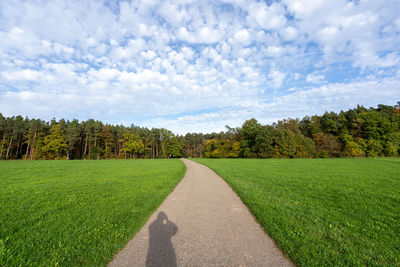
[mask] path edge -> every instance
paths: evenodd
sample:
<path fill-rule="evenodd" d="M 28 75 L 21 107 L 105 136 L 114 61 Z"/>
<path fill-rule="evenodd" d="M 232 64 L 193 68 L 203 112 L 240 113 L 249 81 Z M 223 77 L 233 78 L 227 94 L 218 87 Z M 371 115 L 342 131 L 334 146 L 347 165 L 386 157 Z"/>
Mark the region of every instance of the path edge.
<path fill-rule="evenodd" d="M 243 200 L 233 187 L 219 174 L 213 169 L 207 166 L 206 165 L 191 159 L 192 158 L 184 158 L 186 159 L 201 165 L 207 168 L 219 177 L 223 182 L 229 186 L 229 187 L 240 200 L 249 212 L 253 218 L 255 222 L 265 234 L 266 235 L 267 235 L 269 239 L 271 239 L 276 247 L 293 266 L 297 266 L 294 261 L 281 247 L 274 238 L 272 238 L 268 232 L 266 230 L 261 224 L 257 218 Z"/>
<path fill-rule="evenodd" d="M 149 221 L 150 219 L 157 211 L 163 204 L 171 194 L 175 191 L 177 187 L 183 180 L 186 176 L 187 172 L 187 167 L 185 163 L 183 162 L 181 158 L 178 159 L 183 163 L 184 167 L 184 173 L 181 179 L 180 180 L 174 187 L 171 191 L 157 207 L 152 212 L 144 223 L 138 230 L 136 233 L 134 233 L 124 245 L 124 246 L 115 253 L 112 258 L 107 264 L 107 266 L 111 266 L 110 265 L 114 260 L 119 253 L 124 250 L 128 245 L 145 226 Z"/>

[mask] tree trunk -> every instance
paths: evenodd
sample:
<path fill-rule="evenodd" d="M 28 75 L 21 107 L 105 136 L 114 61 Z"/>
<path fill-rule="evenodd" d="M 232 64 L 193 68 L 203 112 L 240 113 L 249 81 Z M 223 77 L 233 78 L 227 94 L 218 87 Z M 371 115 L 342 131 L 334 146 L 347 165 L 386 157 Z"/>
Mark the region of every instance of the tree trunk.
<path fill-rule="evenodd" d="M 36 135 L 36 129 L 35 131 L 33 141 L 31 147 L 30 158 L 32 161 L 33 157 L 34 149 L 35 145 Z"/>
<path fill-rule="evenodd" d="M 87 149 L 88 139 L 88 135 L 86 135 L 85 144 L 84 148 L 84 152 L 83 157 L 87 156 L 86 155 Z"/>
<path fill-rule="evenodd" d="M 79 146 L 79 158 L 82 159 L 83 151 L 84 147 L 83 145 L 83 141 L 84 137 L 82 132 L 81 135 Z"/>
<path fill-rule="evenodd" d="M 94 147 L 96 147 L 97 143 L 97 139 L 95 136 L 94 143 Z M 98 161 L 98 154 L 96 154 L 96 157 Z M 96 151 L 98 150 L 94 150 Z M 99 152 L 97 152 L 97 153 L 98 153 Z"/>
<path fill-rule="evenodd" d="M 17 148 L 16 153 L 16 160 L 18 158 L 20 145 L 21 138 L 21 134 L 18 134 Z"/>
<path fill-rule="evenodd" d="M 146 156 L 146 152 L 147 144 L 145 140 L 144 145 L 144 153 L 143 158 L 146 158 L 147 154 Z M 135 155 L 134 156 L 135 158 Z"/>
<path fill-rule="evenodd" d="M 29 138 L 28 140 L 27 147 L 24 159 L 27 160 L 27 158 L 29 151 L 31 139 Z"/>
<path fill-rule="evenodd" d="M 0 160 L 2 157 L 3 152 L 3 148 L 5 141 L 6 133 L 4 130 L 2 142 L 0 150 Z"/>
<path fill-rule="evenodd" d="M 158 142 L 156 142 L 156 158 L 158 158 L 159 153 L 158 146 Z"/>
<path fill-rule="evenodd" d="M 13 133 L 10 139 L 9 145 L 6 153 L 6 159 L 8 159 L 9 153 L 11 146 L 13 138 Z"/>

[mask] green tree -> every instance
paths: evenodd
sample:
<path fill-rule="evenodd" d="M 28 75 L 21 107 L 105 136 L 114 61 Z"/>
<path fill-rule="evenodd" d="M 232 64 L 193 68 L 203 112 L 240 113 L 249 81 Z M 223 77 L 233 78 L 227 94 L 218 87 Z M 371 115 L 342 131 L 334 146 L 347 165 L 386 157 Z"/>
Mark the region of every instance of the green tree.
<path fill-rule="evenodd" d="M 254 118 L 244 122 L 241 129 L 240 128 L 238 132 L 242 139 L 241 146 L 242 147 L 241 156 L 246 157 L 251 157 L 266 158 L 274 156 L 273 137 L 275 133 L 274 127 L 270 126 L 263 126 L 260 124 Z"/>
<path fill-rule="evenodd" d="M 102 127 L 101 134 L 101 140 L 103 144 L 104 150 L 104 157 L 107 158 L 111 158 L 113 154 L 112 152 L 114 147 L 114 140 L 112 130 L 110 126 L 108 125 L 106 125 Z"/>
<path fill-rule="evenodd" d="M 81 128 L 79 124 L 78 120 L 73 120 L 72 122 L 68 122 L 65 127 L 65 140 L 67 144 L 67 153 L 66 159 L 69 160 L 74 149 L 77 143 L 79 142 L 81 134 Z"/>
<path fill-rule="evenodd" d="M 182 154 L 183 144 L 179 141 L 178 137 L 174 136 L 172 137 L 171 137 L 167 144 L 165 148 L 166 150 L 166 154 L 167 154 L 169 158 L 177 158 L 182 156 Z"/>
<path fill-rule="evenodd" d="M 301 131 L 306 137 L 313 138 L 314 135 L 320 132 L 322 132 L 321 123 L 321 118 L 318 116 L 315 115 L 310 117 L 307 116 L 300 121 L 299 126 L 301 130 Z"/>
<path fill-rule="evenodd" d="M 323 116 L 321 118 L 321 123 L 322 131 L 328 134 L 336 135 L 340 132 L 339 131 L 340 128 L 338 115 L 334 112 L 325 112 Z"/>
<path fill-rule="evenodd" d="M 387 114 L 374 111 L 370 111 L 368 112 L 364 112 L 359 115 L 362 121 L 362 137 L 367 140 L 372 139 L 379 140 L 386 139 L 387 135 L 395 129 L 395 125 L 391 122 Z"/>
<path fill-rule="evenodd" d="M 367 145 L 366 154 L 368 157 L 376 157 L 382 155 L 383 155 L 383 146 L 379 140 L 377 140 L 371 139 L 367 141 Z"/>

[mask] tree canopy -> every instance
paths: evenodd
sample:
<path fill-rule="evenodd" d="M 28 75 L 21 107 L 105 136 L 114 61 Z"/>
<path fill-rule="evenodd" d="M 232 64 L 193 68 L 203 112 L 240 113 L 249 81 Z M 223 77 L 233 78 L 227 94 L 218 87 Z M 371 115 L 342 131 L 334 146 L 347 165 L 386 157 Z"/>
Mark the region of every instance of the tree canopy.
<path fill-rule="evenodd" d="M 100 159 L 123 158 L 152 158 L 193 157 L 234 158 L 238 157 L 267 158 L 353 157 L 361 157 L 398 156 L 400 151 L 400 102 L 393 106 L 379 105 L 375 108 L 366 108 L 361 105 L 347 111 L 333 112 L 326 112 L 322 115 L 307 116 L 302 119 L 284 119 L 270 125 L 263 125 L 253 118 L 245 121 L 241 127 L 233 128 L 226 126 L 227 130 L 219 133 L 188 133 L 184 135 L 177 135 L 166 129 L 140 127 L 133 125 L 129 127 L 121 125 L 110 125 L 91 119 L 81 122 L 77 120 L 67 121 L 63 119 L 48 122 L 38 119 L 23 118 L 22 116 L 4 117 L 0 112 L 0 159 Z"/>

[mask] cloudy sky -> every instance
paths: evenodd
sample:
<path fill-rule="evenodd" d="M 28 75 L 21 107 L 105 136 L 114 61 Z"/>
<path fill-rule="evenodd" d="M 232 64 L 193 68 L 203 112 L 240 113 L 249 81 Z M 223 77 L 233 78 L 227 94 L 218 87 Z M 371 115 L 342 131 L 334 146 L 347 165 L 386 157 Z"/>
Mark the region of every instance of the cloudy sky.
<path fill-rule="evenodd" d="M 327 110 L 339 111 L 354 108 L 358 103 L 368 107 L 383 104 L 395 105 L 400 98 L 400 5 L 398 0 L 283 0 L 279 1 L 227 0 L 223 1 L 157 0 L 132 1 L 66 0 L 36 1 L 0 0 L 0 111 L 4 116 L 20 115 L 44 119 L 59 118 L 84 120 L 92 118 L 108 123 L 168 128 L 176 133 L 221 131 L 226 126 L 240 126 L 244 120 L 254 117 L 263 123 L 271 123 L 284 118 L 320 114 Z"/>

